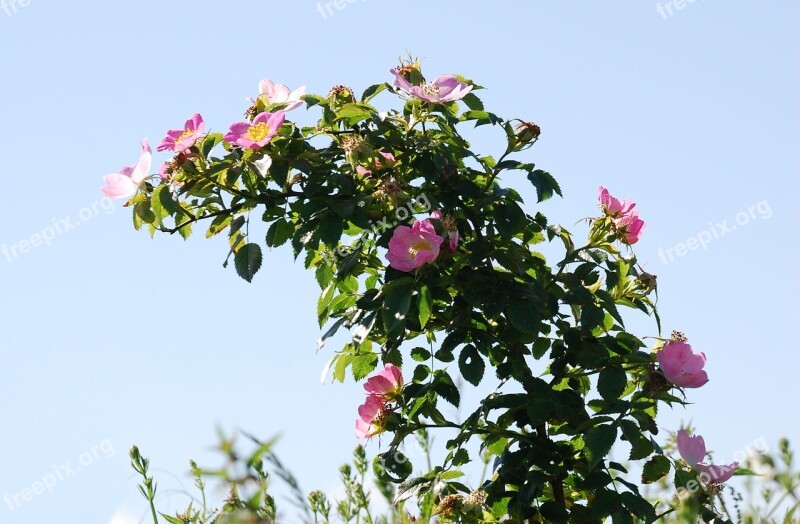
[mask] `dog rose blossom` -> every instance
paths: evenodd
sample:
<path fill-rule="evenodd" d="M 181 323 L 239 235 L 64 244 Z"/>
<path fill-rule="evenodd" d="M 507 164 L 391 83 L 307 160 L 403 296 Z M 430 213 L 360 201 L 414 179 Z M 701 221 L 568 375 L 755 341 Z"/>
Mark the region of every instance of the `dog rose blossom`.
<path fill-rule="evenodd" d="M 265 112 L 257 115 L 252 123 L 242 122 L 238 122 L 231 125 L 229 132 L 225 135 L 224 140 L 232 144 L 235 144 L 243 148 L 256 149 L 264 148 L 277 133 L 285 119 L 285 115 L 284 111 L 277 111 L 274 113 Z"/>
<path fill-rule="evenodd" d="M 362 405 L 358 409 L 359 418 L 355 421 L 355 429 L 356 437 L 360 439 L 370 438 L 379 434 L 385 431 L 385 421 L 388 411 L 386 404 L 377 396 L 371 394 Z"/>
<path fill-rule="evenodd" d="M 413 85 L 407 80 L 403 76 L 396 68 L 389 71 L 395 76 L 394 86 L 417 98 L 428 102 L 437 103 L 445 103 L 461 99 L 472 90 L 472 86 L 460 81 L 453 75 L 443 75 L 438 77 L 432 82 L 427 82 L 420 86 Z"/>
<path fill-rule="evenodd" d="M 128 199 L 133 196 L 149 173 L 152 161 L 152 152 L 147 140 L 145 139 L 141 143 L 142 153 L 136 165 L 128 167 L 123 167 L 119 173 L 106 174 L 103 179 L 106 185 L 100 188 L 106 197 L 113 199 Z"/>
<path fill-rule="evenodd" d="M 171 150 L 177 153 L 181 153 L 195 144 L 199 136 L 203 134 L 204 130 L 204 122 L 201 114 L 195 113 L 190 119 L 186 120 L 183 129 L 173 130 L 168 131 L 167 135 L 157 147 L 157 151 L 162 151 Z"/>
<path fill-rule="evenodd" d="M 438 257 L 444 238 L 437 234 L 432 223 L 428 219 L 415 221 L 412 227 L 404 226 L 399 226 L 395 229 L 392 237 L 388 245 L 387 259 L 392 267 L 400 271 L 409 272 L 425 264 L 434 262 Z"/>
<path fill-rule="evenodd" d="M 729 465 L 718 465 L 708 464 L 704 462 L 706 454 L 706 448 L 703 437 L 698 435 L 690 436 L 683 428 L 678 432 L 677 439 L 677 445 L 679 453 L 683 459 L 692 469 L 701 473 L 700 478 L 705 484 L 721 484 L 730 479 L 735 472 L 739 464 L 737 461 Z"/>
<path fill-rule="evenodd" d="M 276 84 L 268 79 L 263 79 L 259 84 L 259 93 L 266 98 L 267 104 L 274 104 L 279 103 L 286 104 L 284 111 L 290 111 L 297 108 L 303 103 L 300 97 L 305 96 L 306 86 L 302 86 L 291 92 L 285 84 Z"/>
<path fill-rule="evenodd" d="M 613 197 L 605 187 L 601 186 L 600 185 L 598 198 L 601 208 L 606 215 L 614 218 L 618 218 L 629 214 L 636 205 L 633 201 L 628 199 L 622 200 Z"/>
<path fill-rule="evenodd" d="M 645 229 L 645 222 L 639 218 L 638 212 L 634 211 L 619 218 L 614 219 L 614 223 L 620 241 L 628 245 L 632 245 L 638 242 Z"/>
<path fill-rule="evenodd" d="M 695 354 L 689 344 L 680 340 L 670 340 L 657 354 L 657 358 L 661 371 L 669 381 L 679 387 L 694 388 L 701 387 L 709 381 L 707 374 L 703 369 L 707 357 L 702 353 Z"/>
<path fill-rule="evenodd" d="M 387 402 L 392 400 L 398 396 L 402 390 L 403 386 L 403 376 L 401 370 L 396 366 L 392 364 L 386 364 L 384 369 L 366 381 L 364 388 L 370 396 L 375 396 Z"/>

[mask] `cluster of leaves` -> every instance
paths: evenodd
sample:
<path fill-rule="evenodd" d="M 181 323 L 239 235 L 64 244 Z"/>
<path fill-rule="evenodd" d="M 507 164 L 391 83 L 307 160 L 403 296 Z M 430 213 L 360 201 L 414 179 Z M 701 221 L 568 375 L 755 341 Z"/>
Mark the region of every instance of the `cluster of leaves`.
<path fill-rule="evenodd" d="M 482 521 L 599 522 L 611 516 L 615 523 L 652 522 L 659 516 L 622 464 L 607 459 L 616 441 L 627 442 L 630 460 L 644 463 L 643 483 L 653 482 L 667 475 L 672 466 L 655 441 L 657 404 L 683 402 L 654 370 L 652 352 L 624 327 L 623 307 L 655 315 L 654 278 L 643 271 L 611 229 L 595 231 L 586 245 L 576 248 L 572 235 L 537 211 L 526 210 L 519 192 L 500 184 L 502 175 L 523 175 L 534 185 L 540 203 L 561 192 L 553 176 L 516 156 L 536 142 L 538 127 L 505 119 L 486 110 L 471 80 L 460 78 L 474 87 L 460 102 L 434 103 L 410 97 L 386 83 L 373 84 L 358 98 L 351 89 L 337 86 L 326 96 L 304 95 L 307 107 L 322 113 L 316 125 L 303 128 L 288 120 L 265 149 L 240 149 L 213 132 L 173 160 L 173 178 L 156 185 L 149 182 L 132 200 L 135 227 L 190 236 L 193 225 L 207 220 L 207 236 L 227 234 L 237 273 L 250 282 L 263 263 L 261 242 L 249 236 L 249 221 L 258 216 L 269 226 L 264 244 L 272 248 L 290 243 L 295 256 L 314 271 L 321 290 L 317 311 L 320 327 L 330 324 L 321 344 L 342 328 L 352 329 L 353 338 L 336 353 L 329 365 L 335 380 L 343 381 L 348 371 L 359 381 L 383 362 L 402 366 L 410 380 L 386 424 L 393 436 L 375 461 L 375 474 L 381 482 L 397 483 L 396 502 L 433 493 L 438 502 L 451 495 L 481 492 L 478 516 Z M 441 210 L 453 219 L 462 240 L 458 249 L 409 274 L 387 266 L 381 255 L 397 224 L 409 225 L 415 218 L 408 209 Z M 412 462 L 395 460 L 403 443 L 422 429 L 457 428 L 458 435 L 446 442 L 446 459 L 417 477 Z M 459 406 L 458 375 L 476 387 L 489 376 L 498 386 L 462 421 L 448 420 L 441 402 Z M 465 127 L 491 125 L 505 135 L 506 148 L 498 158 L 474 152 L 463 133 Z M 494 459 L 490 478 L 473 489 L 459 482 L 460 468 L 474 460 L 468 447 L 475 442 Z M 381 113 L 372 103 L 379 93 L 392 93 L 404 100 L 401 108 Z M 536 248 L 537 244 L 555 241 L 563 245 L 563 258 L 553 265 Z M 261 98 L 247 111 L 249 116 L 280 109 Z M 375 167 L 380 152 L 391 152 L 396 159 L 391 166 Z M 413 77 L 423 81 L 418 62 L 402 65 Z M 368 176 L 357 171 L 360 165 L 374 168 Z"/>

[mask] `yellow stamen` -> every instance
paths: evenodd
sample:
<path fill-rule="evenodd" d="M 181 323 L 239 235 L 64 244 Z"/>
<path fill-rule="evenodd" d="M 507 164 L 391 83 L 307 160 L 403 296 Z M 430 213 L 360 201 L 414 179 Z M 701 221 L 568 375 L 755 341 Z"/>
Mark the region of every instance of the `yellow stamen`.
<path fill-rule="evenodd" d="M 178 138 L 176 141 L 176 145 L 182 141 L 186 138 L 194 134 L 195 132 L 196 131 L 190 129 L 186 129 Z"/>
<path fill-rule="evenodd" d="M 258 142 L 264 139 L 270 132 L 270 130 L 266 123 L 260 121 L 260 123 L 250 126 L 246 134 L 247 137 L 255 142 Z"/>
<path fill-rule="evenodd" d="M 409 248 L 409 253 L 413 259 L 420 251 L 427 250 L 431 250 L 432 246 L 427 241 L 423 240 L 418 240 L 413 244 Z"/>

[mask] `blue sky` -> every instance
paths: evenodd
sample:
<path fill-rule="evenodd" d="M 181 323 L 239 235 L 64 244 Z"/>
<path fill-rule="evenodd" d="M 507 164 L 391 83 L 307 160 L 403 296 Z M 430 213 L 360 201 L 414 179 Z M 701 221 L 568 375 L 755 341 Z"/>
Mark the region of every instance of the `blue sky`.
<path fill-rule="evenodd" d="M 539 210 L 581 235 L 585 227 L 574 222 L 596 212 L 597 185 L 635 200 L 648 229 L 635 250 L 649 271 L 658 275 L 664 329 L 685 331 L 696 350 L 706 352 L 711 383 L 691 393 L 692 407 L 661 412 L 661 426 L 670 429 L 691 418 L 722 461 L 761 437 L 773 446 L 780 436 L 800 437 L 796 408 L 798 274 L 795 269 L 800 126 L 800 42 L 795 31 L 800 8 L 795 2 L 661 2 L 581 2 L 361 1 L 317 4 L 313 1 L 73 2 L 7 0 L 0 8 L 0 145 L 4 202 L 0 212 L 0 266 L 0 408 L 5 429 L 0 434 L 0 496 L 17 494 L 46 478 L 52 486 L 18 505 L 0 503 L 0 523 L 135 523 L 144 511 L 127 458 L 127 449 L 135 442 L 159 471 L 165 506 L 187 503 L 180 492 L 190 458 L 214 466 L 215 427 L 245 429 L 264 438 L 280 433 L 279 453 L 307 488 L 333 489 L 339 465 L 355 446 L 352 424 L 362 393 L 360 384 L 320 385 L 319 376 L 335 345 L 315 354 L 317 283 L 284 249 L 273 251 L 252 286 L 224 268 L 225 239 L 155 237 L 134 231 L 128 210 L 101 203 L 100 177 L 136 160 L 142 136 L 154 143 L 197 110 L 215 132 L 240 118 L 261 77 L 324 94 L 334 84 L 345 83 L 357 90 L 391 78 L 387 71 L 406 50 L 421 57 L 426 74 L 460 73 L 489 88 L 480 93 L 490 111 L 537 122 L 543 137 L 525 156 L 558 178 L 566 198 L 537 205 L 524 178 L 504 180 L 527 195 L 529 212 Z M 502 132 L 480 131 L 475 148 L 490 154 L 500 147 Z M 656 335 L 654 323 L 640 318 L 629 325 L 639 336 Z M 34 236 L 49 228 L 61 231 L 47 242 Z"/>

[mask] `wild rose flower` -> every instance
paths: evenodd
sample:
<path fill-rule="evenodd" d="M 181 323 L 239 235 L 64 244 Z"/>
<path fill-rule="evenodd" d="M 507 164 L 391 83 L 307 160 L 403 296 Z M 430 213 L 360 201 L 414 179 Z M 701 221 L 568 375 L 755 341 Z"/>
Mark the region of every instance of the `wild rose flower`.
<path fill-rule="evenodd" d="M 459 233 L 455 219 L 450 215 L 443 214 L 441 210 L 436 210 L 431 213 L 431 218 L 440 220 L 445 231 L 448 242 L 448 248 L 451 252 L 455 252 L 457 249 L 459 241 Z"/>
<path fill-rule="evenodd" d="M 625 244 L 632 245 L 638 242 L 645 229 L 645 222 L 639 218 L 638 212 L 634 211 L 628 214 L 613 220 L 619 240 Z"/>
<path fill-rule="evenodd" d="M 694 354 L 690 345 L 682 340 L 670 340 L 657 354 L 657 359 L 661 370 L 665 377 L 676 386 L 690 388 L 698 388 L 707 383 L 709 379 L 703 368 L 707 359 L 703 353 Z"/>
<path fill-rule="evenodd" d="M 701 473 L 700 478 L 706 484 L 721 484 L 730 479 L 735 472 L 739 464 L 738 462 L 722 466 L 704 463 L 706 455 L 706 448 L 703 437 L 698 435 L 690 436 L 683 428 L 678 432 L 677 439 L 677 444 L 678 450 L 682 458 L 692 469 Z"/>
<path fill-rule="evenodd" d="M 387 402 L 392 400 L 398 396 L 402 390 L 403 386 L 403 378 L 401 369 L 390 363 L 385 365 L 384 369 L 366 381 L 364 388 L 370 396 L 375 396 L 382 400 Z"/>
<path fill-rule="evenodd" d="M 306 86 L 302 86 L 291 92 L 285 84 L 276 84 L 268 79 L 263 79 L 259 84 L 259 93 L 266 98 L 267 104 L 274 104 L 279 103 L 286 104 L 284 111 L 289 111 L 297 108 L 304 102 L 299 98 L 305 95 Z"/>
<path fill-rule="evenodd" d="M 437 234 L 432 223 L 427 220 L 416 220 L 412 227 L 404 226 L 399 226 L 395 229 L 392 237 L 388 245 L 387 259 L 392 267 L 400 271 L 409 272 L 425 264 L 434 262 L 439 255 L 440 247 L 444 239 Z"/>
<path fill-rule="evenodd" d="M 185 122 L 183 129 L 173 130 L 168 131 L 167 135 L 157 147 L 157 151 L 162 151 L 171 150 L 177 153 L 181 153 L 195 144 L 199 136 L 203 134 L 204 130 L 204 122 L 201 114 L 195 113 L 192 117 Z"/>
<path fill-rule="evenodd" d="M 149 173 L 152 161 L 152 152 L 147 140 L 144 139 L 141 144 L 142 152 L 138 161 L 134 166 L 124 167 L 119 172 L 105 175 L 103 179 L 106 185 L 100 188 L 106 197 L 113 199 L 128 199 L 133 196 Z"/>
<path fill-rule="evenodd" d="M 472 86 L 458 80 L 454 75 L 443 75 L 438 77 L 432 82 L 427 82 L 420 86 L 413 85 L 407 80 L 403 76 L 397 69 L 394 68 L 389 71 L 395 76 L 394 85 L 398 88 L 415 97 L 428 102 L 435 103 L 445 103 L 461 99 L 472 90 Z"/>
<path fill-rule="evenodd" d="M 370 395 L 362 405 L 358 409 L 359 417 L 355 422 L 355 429 L 356 437 L 360 439 L 370 438 L 385 431 L 385 424 L 388 411 L 386 404 L 377 396 Z"/>
<path fill-rule="evenodd" d="M 621 200 L 612 196 L 607 189 L 600 185 L 598 199 L 603 212 L 608 216 L 614 218 L 618 218 L 629 214 L 636 205 L 631 199 Z"/>
<path fill-rule="evenodd" d="M 238 122 L 231 125 L 229 131 L 224 138 L 227 142 L 237 145 L 244 148 L 255 149 L 259 149 L 267 145 L 277 133 L 285 119 L 285 115 L 284 111 L 276 111 L 275 113 L 263 112 L 256 116 L 252 123 L 242 122 Z"/>

